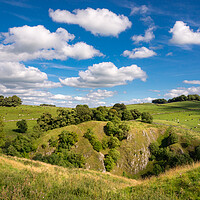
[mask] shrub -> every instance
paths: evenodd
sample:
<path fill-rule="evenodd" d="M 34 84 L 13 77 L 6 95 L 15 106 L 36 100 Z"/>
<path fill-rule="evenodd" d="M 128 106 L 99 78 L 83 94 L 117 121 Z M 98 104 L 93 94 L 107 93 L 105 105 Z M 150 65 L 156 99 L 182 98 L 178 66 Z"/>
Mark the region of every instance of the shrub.
<path fill-rule="evenodd" d="M 108 146 L 111 150 L 111 148 L 115 148 L 119 146 L 120 146 L 120 142 L 116 136 L 115 138 L 112 134 L 108 142 Z"/>
<path fill-rule="evenodd" d="M 113 159 L 110 155 L 106 155 L 104 160 L 104 164 L 106 169 L 106 171 L 110 172 L 113 168 L 115 164 L 114 160 Z"/>
<path fill-rule="evenodd" d="M 28 127 L 26 120 L 22 119 L 22 120 L 17 122 L 16 124 L 20 133 L 25 133 L 27 131 Z"/>
<path fill-rule="evenodd" d="M 171 132 L 169 136 L 168 137 L 168 145 L 172 145 L 173 144 L 178 143 L 178 135 L 177 134 L 172 132 L 172 134 Z"/>
<path fill-rule="evenodd" d="M 133 120 L 134 119 L 132 115 L 131 111 L 127 110 L 124 110 L 122 113 L 122 120 L 128 121 L 129 120 Z"/>
<path fill-rule="evenodd" d="M 155 142 L 154 142 L 150 144 L 149 147 L 150 151 L 152 155 L 157 156 L 159 151 L 159 145 Z"/>
<path fill-rule="evenodd" d="M 152 123 L 153 121 L 153 117 L 149 114 L 151 113 L 145 112 L 143 112 L 141 116 L 141 121 L 147 123 Z"/>
<path fill-rule="evenodd" d="M 93 149 L 97 151 L 98 152 L 102 149 L 102 145 L 100 141 L 99 142 L 96 136 L 95 136 L 91 129 L 88 129 L 86 133 L 85 132 L 84 137 L 88 139 L 90 143 L 93 147 Z"/>
<path fill-rule="evenodd" d="M 68 151 L 71 147 L 72 146 L 77 142 L 78 142 L 78 135 L 75 133 L 74 132 L 62 131 L 63 132 L 59 135 L 58 144 L 58 149 L 60 152 L 60 149 L 68 149 Z"/>
<path fill-rule="evenodd" d="M 111 156 L 115 163 L 117 163 L 117 159 L 118 160 L 120 156 L 120 152 L 115 149 L 111 149 L 108 153 L 110 157 Z"/>
<path fill-rule="evenodd" d="M 131 110 L 130 111 L 132 115 L 134 120 L 135 119 L 136 120 L 137 119 L 141 116 L 141 112 L 140 114 L 139 110 L 135 109 Z"/>
<path fill-rule="evenodd" d="M 97 151 L 98 152 L 100 152 L 102 149 L 102 145 L 100 141 L 95 141 L 94 146 L 93 144 L 93 149 Z"/>

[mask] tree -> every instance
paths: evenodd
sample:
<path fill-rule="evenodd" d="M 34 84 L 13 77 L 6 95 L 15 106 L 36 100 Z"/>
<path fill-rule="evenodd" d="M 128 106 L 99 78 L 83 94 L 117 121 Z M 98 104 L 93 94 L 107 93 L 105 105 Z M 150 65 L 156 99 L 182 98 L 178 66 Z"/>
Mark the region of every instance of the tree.
<path fill-rule="evenodd" d="M 25 133 L 27 131 L 28 127 L 26 120 L 22 119 L 22 120 L 17 122 L 16 124 L 20 133 Z"/>
<path fill-rule="evenodd" d="M 120 105 L 120 103 L 116 103 L 113 107 L 113 109 L 114 109 L 119 112 L 119 111 L 123 111 L 127 109 L 126 108 L 125 104 L 121 103 Z"/>
<path fill-rule="evenodd" d="M 112 134 L 108 142 L 108 146 L 111 150 L 111 148 L 115 148 L 119 146 L 120 146 L 120 142 L 116 136 L 115 138 Z"/>
<path fill-rule="evenodd" d="M 167 103 L 167 100 L 165 99 L 156 99 L 152 100 L 152 103 L 157 104 L 163 104 Z"/>
<path fill-rule="evenodd" d="M 47 131 L 52 129 L 53 127 L 53 125 L 54 119 L 53 119 L 51 114 L 49 113 L 43 113 L 40 118 L 37 119 L 37 124 L 41 127 L 39 128 L 43 131 Z"/>
<path fill-rule="evenodd" d="M 73 132 L 69 132 L 64 130 L 59 136 L 58 143 L 58 150 L 60 151 L 62 149 L 66 149 L 70 150 L 71 146 L 73 146 L 77 141 L 78 143 L 78 136 L 77 134 Z"/>
<path fill-rule="evenodd" d="M 122 120 L 128 121 L 129 120 L 133 120 L 134 119 L 132 114 L 131 111 L 127 110 L 124 110 L 122 113 Z"/>
<path fill-rule="evenodd" d="M 110 155 L 107 154 L 105 157 L 104 162 L 104 166 L 105 164 L 106 171 L 110 172 L 113 168 L 115 164 L 115 163 L 113 159 Z"/>
<path fill-rule="evenodd" d="M 130 111 L 132 115 L 134 120 L 135 119 L 136 120 L 137 119 L 141 116 L 141 112 L 138 111 L 140 110 L 134 109 L 132 110 L 130 110 Z"/>
<path fill-rule="evenodd" d="M 118 151 L 114 148 L 115 149 L 111 149 L 108 153 L 112 158 L 113 159 L 115 163 L 117 163 L 117 159 L 118 160 L 120 156 L 120 152 Z"/>
<path fill-rule="evenodd" d="M 153 121 L 153 117 L 149 114 L 151 113 L 145 112 L 143 112 L 141 116 L 141 121 L 147 123 L 152 123 Z"/>
<path fill-rule="evenodd" d="M 78 105 L 76 106 L 77 116 L 80 120 L 80 122 L 90 121 L 92 119 L 93 113 L 88 106 L 89 105 Z"/>

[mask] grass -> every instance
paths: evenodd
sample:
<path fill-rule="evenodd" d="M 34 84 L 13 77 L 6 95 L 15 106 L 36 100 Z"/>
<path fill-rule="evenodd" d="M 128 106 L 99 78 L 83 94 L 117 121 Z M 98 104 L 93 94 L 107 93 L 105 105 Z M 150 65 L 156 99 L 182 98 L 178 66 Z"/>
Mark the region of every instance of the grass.
<path fill-rule="evenodd" d="M 188 199 L 193 200 L 199 199 L 200 195 L 200 164 L 198 163 L 180 168 L 176 168 L 165 173 L 159 176 L 144 180 L 139 180 L 129 179 L 110 174 L 111 173 L 103 173 L 90 170 L 78 169 L 69 169 L 51 165 L 35 161 L 31 161 L 24 159 L 0 155 L 0 199 L 66 199 L 101 199 L 126 200 L 131 199 L 135 200 L 158 199 L 163 200 L 180 199 L 184 200 Z"/>
<path fill-rule="evenodd" d="M 200 131 L 200 102 L 196 101 L 187 101 L 183 102 L 176 102 L 165 104 L 151 104 L 149 103 L 145 104 L 141 104 L 129 105 L 126 107 L 130 110 L 131 109 L 137 109 L 142 112 L 149 112 L 153 115 L 154 121 L 154 122 L 168 125 L 172 125 L 194 130 L 196 131 Z"/>

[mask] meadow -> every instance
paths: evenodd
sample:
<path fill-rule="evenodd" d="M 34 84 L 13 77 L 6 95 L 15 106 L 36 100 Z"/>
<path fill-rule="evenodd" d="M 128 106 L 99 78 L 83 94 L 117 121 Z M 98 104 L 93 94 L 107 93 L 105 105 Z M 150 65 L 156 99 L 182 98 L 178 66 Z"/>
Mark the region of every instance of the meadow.
<path fill-rule="evenodd" d="M 69 169 L 51 165 L 36 161 L 32 161 L 25 159 L 0 155 L 0 199 L 30 199 L 28 200 L 37 199 L 87 199 L 105 199 L 126 200 L 131 199 L 135 200 L 158 199 L 168 200 L 175 199 L 180 199 L 184 200 L 188 199 L 193 200 L 199 199 L 200 193 L 200 164 L 198 163 L 180 168 L 181 167 L 173 169 L 157 177 L 153 177 L 149 179 L 141 180 L 128 179 L 124 177 L 120 177 L 109 173 L 103 173 L 90 170 L 78 169 Z"/>

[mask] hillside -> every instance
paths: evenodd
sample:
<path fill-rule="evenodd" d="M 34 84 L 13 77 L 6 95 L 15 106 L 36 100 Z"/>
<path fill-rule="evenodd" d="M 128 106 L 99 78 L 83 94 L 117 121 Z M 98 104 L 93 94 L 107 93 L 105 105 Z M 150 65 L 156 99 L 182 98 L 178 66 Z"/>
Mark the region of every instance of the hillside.
<path fill-rule="evenodd" d="M 165 133 L 165 128 L 160 129 L 156 125 L 152 125 L 146 124 L 139 122 L 132 121 L 128 123 L 131 128 L 127 140 L 123 140 L 121 144 L 117 149 L 120 153 L 120 157 L 116 165 L 112 171 L 112 173 L 116 174 L 121 175 L 125 172 L 130 176 L 132 176 L 138 172 L 146 167 L 150 153 L 148 148 L 149 144 L 157 139 L 159 135 Z M 73 152 L 82 153 L 86 159 L 86 168 L 89 169 L 104 171 L 103 161 L 103 154 L 108 153 L 108 149 L 97 152 L 92 148 L 92 146 L 87 139 L 82 136 L 88 130 L 86 129 L 91 128 L 100 141 L 107 137 L 104 131 L 104 127 L 108 122 L 102 122 L 90 121 L 92 122 L 87 122 L 77 125 L 73 125 L 49 131 L 36 141 L 36 146 L 39 146 L 36 153 L 41 153 L 44 155 L 52 152 L 54 148 L 49 146 L 48 142 L 50 138 L 57 139 L 59 134 L 64 130 L 76 132 L 78 134 L 79 140 L 77 144 L 70 150 Z M 40 146 L 44 143 L 46 147 L 45 149 Z"/>
<path fill-rule="evenodd" d="M 200 164 L 198 163 L 194 165 L 173 169 L 158 177 L 154 177 L 144 180 L 139 180 L 129 179 L 110 174 L 111 173 L 103 173 L 90 170 L 76 169 L 68 169 L 43 163 L 36 161 L 31 161 L 27 159 L 12 157 L 8 157 L 4 155 L 0 155 L 0 199 L 81 199 L 117 199 L 122 200 L 133 199 L 137 200 L 148 199 L 161 199 L 165 200 L 174 199 L 198 199 L 200 195 Z"/>
<path fill-rule="evenodd" d="M 189 131 L 189 126 L 184 125 L 185 121 L 180 119 L 179 123 L 169 119 L 184 117 L 186 115 L 187 122 L 195 121 L 200 118 L 199 109 L 199 102 L 193 102 L 184 102 L 172 103 L 161 105 L 148 104 L 130 105 L 127 106 L 128 109 L 137 109 L 142 112 L 147 111 L 154 115 L 154 124 L 147 124 L 140 122 L 140 120 L 124 122 L 130 127 L 127 139 L 122 140 L 119 146 L 115 148 L 120 154 L 118 159 L 111 172 L 113 174 L 135 178 L 137 178 L 149 171 L 152 171 L 155 161 L 149 161 L 151 156 L 149 148 L 150 143 L 157 141 L 161 141 L 165 136 L 169 125 L 175 126 L 174 130 L 178 135 L 180 140 L 178 144 L 175 144 L 168 147 L 172 151 L 186 153 L 194 152 L 195 147 L 199 145 L 200 141 L 198 132 Z M 72 125 L 47 131 L 41 134 L 39 138 L 33 141 L 34 149 L 28 154 L 22 155 L 28 158 L 34 158 L 37 154 L 41 154 L 43 156 L 49 156 L 55 151 L 56 147 L 50 145 L 49 140 L 54 141 L 58 140 L 59 135 L 64 131 L 75 132 L 78 137 L 78 142 L 73 146 L 71 148 L 70 152 L 76 154 L 80 154 L 84 156 L 85 160 L 85 168 L 100 171 L 105 171 L 104 158 L 110 152 L 110 148 L 102 149 L 98 152 L 95 150 L 87 138 L 83 137 L 89 128 L 100 143 L 109 138 L 105 133 L 105 126 L 108 122 L 94 121 L 90 121 L 76 125 Z M 21 106 L 14 108 L 4 107 L 0 107 L 1 112 L 4 117 L 6 138 L 14 138 L 20 134 L 16 130 L 16 121 L 20 119 L 27 119 L 29 127 L 27 133 L 22 134 L 25 136 L 29 136 L 33 131 L 33 126 L 36 125 L 36 118 L 40 117 L 41 114 L 48 111 L 55 117 L 58 108 L 52 107 L 26 106 Z M 188 147 L 183 147 L 185 143 Z M 162 117 L 165 119 L 157 119 Z M 189 117 L 188 112 L 191 113 Z M 166 124 L 166 126 L 161 124 Z"/>

